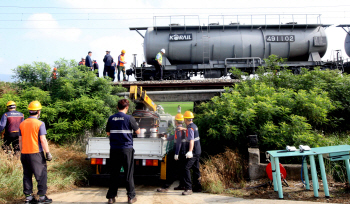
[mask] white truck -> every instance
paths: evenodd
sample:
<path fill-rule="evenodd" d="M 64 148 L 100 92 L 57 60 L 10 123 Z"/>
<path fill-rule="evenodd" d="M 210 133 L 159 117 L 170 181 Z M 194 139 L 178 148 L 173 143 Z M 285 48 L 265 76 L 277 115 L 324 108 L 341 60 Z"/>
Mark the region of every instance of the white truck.
<path fill-rule="evenodd" d="M 133 134 L 133 146 L 135 151 L 134 158 L 135 165 L 134 172 L 135 175 L 146 176 L 154 176 L 159 177 L 164 180 L 166 179 L 166 174 L 167 154 L 173 147 L 173 142 L 164 141 L 160 137 L 169 134 L 168 129 L 174 126 L 173 117 L 169 114 L 158 114 L 156 110 L 156 106 L 154 103 L 141 88 L 131 86 L 130 89 L 130 97 L 136 104 L 137 110 L 134 111 L 133 116 L 139 124 L 140 128 L 145 130 L 143 136 Z M 109 137 L 90 137 L 86 147 L 86 154 L 91 164 L 95 166 L 95 173 L 92 177 L 102 177 L 109 178 L 110 173 L 109 156 L 110 150 Z M 157 134 L 151 134 L 150 129 L 157 128 Z M 120 172 L 124 172 L 122 168 Z"/>

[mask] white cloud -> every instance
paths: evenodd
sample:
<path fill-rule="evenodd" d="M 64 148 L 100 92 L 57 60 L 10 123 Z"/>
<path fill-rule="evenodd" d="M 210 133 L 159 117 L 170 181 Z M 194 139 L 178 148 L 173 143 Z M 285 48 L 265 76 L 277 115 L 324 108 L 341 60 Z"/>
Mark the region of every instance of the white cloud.
<path fill-rule="evenodd" d="M 64 41 L 74 41 L 78 40 L 81 35 L 81 30 L 77 28 L 73 28 L 63 29 L 61 28 L 66 28 L 59 25 L 59 23 L 53 18 L 51 14 L 47 13 L 39 13 L 31 15 L 28 19 L 29 20 L 26 24 L 26 28 L 34 29 L 26 33 L 25 37 L 32 39 L 54 39 Z M 39 29 L 41 28 L 50 28 L 48 29 Z"/>

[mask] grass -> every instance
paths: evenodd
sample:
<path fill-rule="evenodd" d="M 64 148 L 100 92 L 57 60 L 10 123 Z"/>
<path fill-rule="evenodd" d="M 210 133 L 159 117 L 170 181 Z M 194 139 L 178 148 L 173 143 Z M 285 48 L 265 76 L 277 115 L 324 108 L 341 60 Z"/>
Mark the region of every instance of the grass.
<path fill-rule="evenodd" d="M 91 171 L 91 166 L 88 161 L 85 160 L 86 156 L 79 145 L 65 145 L 67 146 L 50 145 L 50 151 L 53 156 L 53 161 L 47 162 L 48 168 L 48 194 L 55 192 L 71 190 L 79 186 L 85 185 L 87 182 L 87 176 Z M 0 154 L 0 203 L 5 203 L 11 201 L 18 201 L 24 198 L 22 181 L 23 177 L 23 172 L 21 163 L 19 157 L 15 157 L 11 155 L 7 155 L 1 149 Z M 36 182 L 33 176 L 34 195 L 37 193 Z"/>
<path fill-rule="evenodd" d="M 177 108 L 179 104 L 181 107 L 181 112 L 182 114 L 186 111 L 188 110 L 193 111 L 193 107 L 194 103 L 192 102 L 159 102 L 161 103 L 157 103 L 157 105 L 161 105 L 164 109 L 165 113 L 169 113 L 170 115 L 175 116 L 177 113 Z"/>

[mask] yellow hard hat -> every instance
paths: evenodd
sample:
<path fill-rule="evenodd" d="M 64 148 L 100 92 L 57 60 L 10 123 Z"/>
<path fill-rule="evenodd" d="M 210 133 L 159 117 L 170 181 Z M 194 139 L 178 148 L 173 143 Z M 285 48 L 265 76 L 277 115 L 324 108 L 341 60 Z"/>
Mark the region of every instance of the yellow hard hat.
<path fill-rule="evenodd" d="M 184 116 L 180 113 L 179 113 L 175 116 L 175 120 L 179 121 L 183 121 L 184 120 Z"/>
<path fill-rule="evenodd" d="M 17 104 L 13 101 L 8 101 L 6 105 L 7 107 L 10 106 L 15 105 Z"/>
<path fill-rule="evenodd" d="M 124 50 L 120 51 L 124 54 L 127 52 Z"/>
<path fill-rule="evenodd" d="M 184 118 L 187 119 L 193 119 L 194 117 L 193 113 L 190 111 L 186 111 L 184 114 Z"/>
<path fill-rule="evenodd" d="M 28 110 L 34 111 L 43 109 L 42 108 L 41 103 L 38 101 L 32 101 L 28 106 Z"/>

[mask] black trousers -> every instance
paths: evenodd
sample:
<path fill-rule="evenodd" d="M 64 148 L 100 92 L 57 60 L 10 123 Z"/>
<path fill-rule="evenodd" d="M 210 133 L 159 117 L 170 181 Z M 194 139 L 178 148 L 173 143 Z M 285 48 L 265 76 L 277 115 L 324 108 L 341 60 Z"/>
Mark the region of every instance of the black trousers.
<path fill-rule="evenodd" d="M 19 144 L 19 133 L 17 132 L 13 132 L 11 133 L 5 133 L 4 138 L 3 137 L 4 142 L 3 147 L 2 147 L 4 151 L 13 149 L 15 153 L 19 152 L 20 151 Z M 11 147 L 12 144 L 12 149 Z"/>
<path fill-rule="evenodd" d="M 184 180 L 185 188 L 187 190 L 192 190 L 192 185 L 190 169 L 192 169 L 193 173 L 193 184 L 194 188 L 199 189 L 201 189 L 200 177 L 200 173 L 199 168 L 200 168 L 199 161 L 200 155 L 193 155 L 193 158 L 187 159 L 185 161 L 183 180 Z"/>
<path fill-rule="evenodd" d="M 133 148 L 129 148 L 127 149 L 110 149 L 110 160 L 112 167 L 111 177 L 110 182 L 109 189 L 106 196 L 107 199 L 116 197 L 117 196 L 118 188 L 120 184 L 120 177 L 119 179 L 120 171 L 123 165 L 126 179 L 126 186 L 127 194 L 130 199 L 134 198 L 136 194 L 135 192 L 134 179 L 133 175 L 134 173 L 134 150 Z"/>
<path fill-rule="evenodd" d="M 103 73 L 103 77 L 104 77 L 108 74 L 105 74 L 108 72 L 106 66 L 104 65 Z"/>
<path fill-rule="evenodd" d="M 113 79 L 112 80 L 113 82 L 115 79 L 115 68 L 112 66 L 106 66 L 106 68 L 108 71 L 108 76 Z"/>
<path fill-rule="evenodd" d="M 180 181 L 180 185 L 178 186 L 184 186 L 183 179 L 183 174 L 182 172 L 184 168 L 184 160 L 179 159 L 178 161 L 175 161 L 174 156 L 174 152 L 167 154 L 167 166 L 166 179 L 162 187 L 163 189 L 168 188 L 172 185 L 174 181 L 178 179 Z"/>
<path fill-rule="evenodd" d="M 161 64 L 160 66 L 157 60 L 156 62 L 155 58 L 152 62 L 152 65 L 154 65 L 156 70 L 155 72 L 155 76 L 159 79 L 163 79 L 163 70 L 161 66 Z"/>
<path fill-rule="evenodd" d="M 33 193 L 33 184 L 32 180 L 33 174 L 38 184 L 37 185 L 38 191 L 37 195 L 46 195 L 47 189 L 47 167 L 46 160 L 44 155 L 44 152 L 43 152 L 32 154 L 21 154 L 21 160 L 23 168 L 23 192 L 26 196 Z"/>

